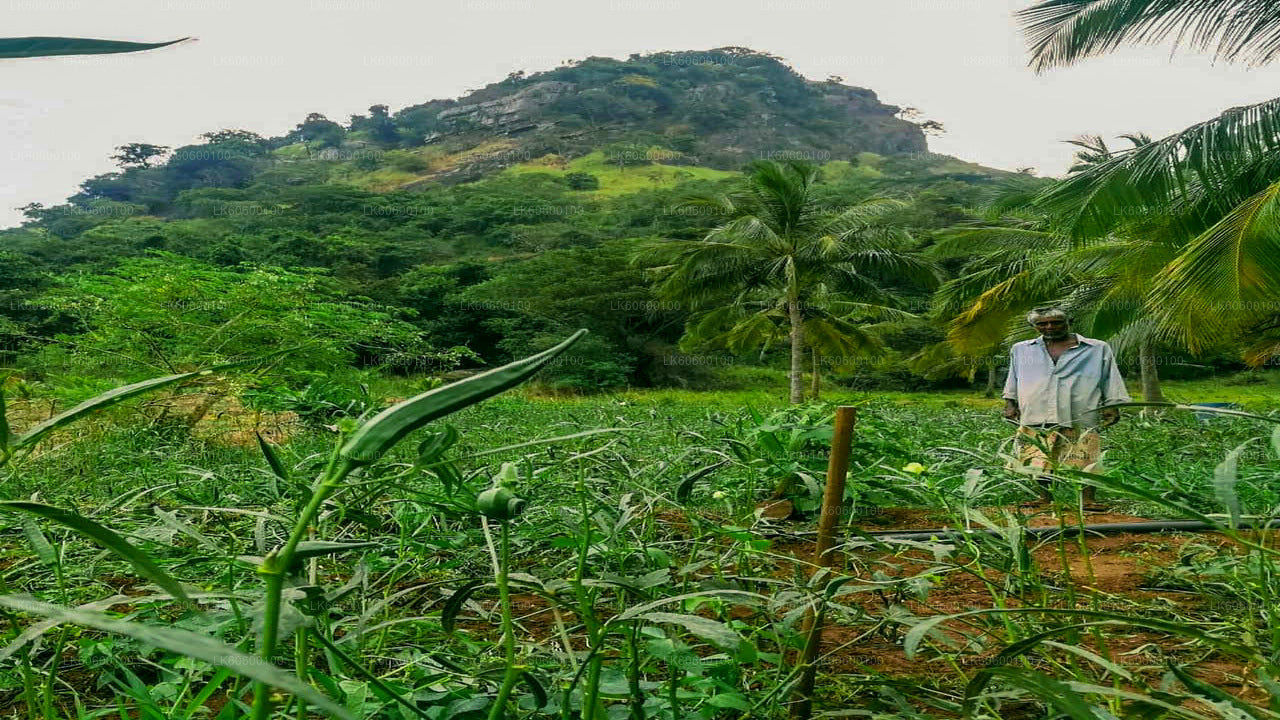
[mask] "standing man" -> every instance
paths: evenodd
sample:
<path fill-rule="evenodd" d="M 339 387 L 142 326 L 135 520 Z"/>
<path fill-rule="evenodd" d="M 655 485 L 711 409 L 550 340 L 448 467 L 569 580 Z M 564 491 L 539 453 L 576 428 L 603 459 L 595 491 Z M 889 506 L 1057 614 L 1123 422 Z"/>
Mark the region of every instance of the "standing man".
<path fill-rule="evenodd" d="M 1027 320 L 1039 333 L 1041 337 L 1016 343 L 1011 347 L 1009 369 L 1004 391 L 1004 417 L 1019 424 L 1016 448 L 1021 465 L 1049 472 L 1061 465 L 1097 472 L 1100 447 L 1098 428 L 1110 426 L 1119 420 L 1119 409 L 1107 406 L 1130 401 L 1109 343 L 1072 333 L 1068 315 L 1058 307 L 1043 307 L 1028 312 Z M 1085 505 L 1095 506 L 1095 488 L 1086 485 L 1082 492 Z M 1040 476 L 1043 493 L 1048 496 L 1049 479 Z"/>

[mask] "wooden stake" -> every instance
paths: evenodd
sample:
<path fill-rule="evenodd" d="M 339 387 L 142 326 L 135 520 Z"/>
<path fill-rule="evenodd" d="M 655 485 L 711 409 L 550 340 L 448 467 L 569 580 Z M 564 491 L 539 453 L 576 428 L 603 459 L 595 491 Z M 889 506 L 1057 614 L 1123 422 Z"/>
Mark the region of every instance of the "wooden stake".
<path fill-rule="evenodd" d="M 818 524 L 814 563 L 819 568 L 814 574 L 832 566 L 835 530 L 841 516 L 851 451 L 851 439 L 857 416 L 856 407 L 839 405 L 836 410 L 833 436 L 823 500 Z M 792 694 L 791 717 L 801 720 L 808 720 L 812 712 L 812 697 L 816 674 L 816 661 L 820 650 L 822 635 L 822 614 L 809 607 L 802 622 L 802 632 L 807 638 L 801 656 L 801 676 Z"/>

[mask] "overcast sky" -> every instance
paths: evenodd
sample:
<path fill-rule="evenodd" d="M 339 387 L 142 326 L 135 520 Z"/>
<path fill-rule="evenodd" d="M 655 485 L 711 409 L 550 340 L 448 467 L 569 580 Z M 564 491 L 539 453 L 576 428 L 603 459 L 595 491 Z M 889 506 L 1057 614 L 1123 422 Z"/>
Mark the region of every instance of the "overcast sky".
<path fill-rule="evenodd" d="M 1041 175 L 1059 175 L 1068 167 L 1072 151 L 1063 141 L 1085 133 L 1116 134 L 1142 130 L 1158 138 L 1235 106 L 1272 98 L 1280 84 L 1280 66 L 1252 71 L 1184 53 L 1171 59 L 1167 49 L 1133 49 L 1039 76 L 1026 67 L 1026 51 L 1011 14 L 1030 0 L 133 0 L 0 0 L 5 36 L 60 35 L 155 42 L 193 35 L 198 41 L 143 54 L 0 61 L 0 227 L 17 224 L 17 207 L 33 201 L 57 204 L 85 178 L 111 169 L 113 147 L 133 141 L 178 146 L 220 128 L 244 128 L 266 135 L 281 135 L 314 111 L 341 122 L 377 103 L 399 108 L 436 98 L 455 97 L 519 69 L 534 72 L 591 55 L 624 58 L 631 53 L 744 46 L 778 55 L 810 79 L 841 75 L 847 84 L 871 88 L 887 103 L 916 107 L 946 126 L 946 135 L 929 140 L 932 150 L 1003 169 L 1034 167 Z"/>

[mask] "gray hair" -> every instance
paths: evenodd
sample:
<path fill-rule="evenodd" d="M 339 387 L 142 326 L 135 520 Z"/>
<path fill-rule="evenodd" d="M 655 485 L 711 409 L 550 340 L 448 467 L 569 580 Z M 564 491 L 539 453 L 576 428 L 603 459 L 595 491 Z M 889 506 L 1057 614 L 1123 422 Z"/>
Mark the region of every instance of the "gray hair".
<path fill-rule="evenodd" d="M 1070 322 L 1070 318 L 1068 314 L 1059 307 L 1054 306 L 1035 308 L 1027 313 L 1026 319 L 1029 324 L 1034 325 L 1037 320 L 1041 318 L 1047 318 L 1060 317 L 1065 321 Z"/>

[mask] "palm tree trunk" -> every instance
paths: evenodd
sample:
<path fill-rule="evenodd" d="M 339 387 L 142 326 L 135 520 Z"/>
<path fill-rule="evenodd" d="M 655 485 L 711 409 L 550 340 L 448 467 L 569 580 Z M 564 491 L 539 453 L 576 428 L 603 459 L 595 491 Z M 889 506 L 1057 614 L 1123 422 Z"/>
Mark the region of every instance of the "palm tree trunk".
<path fill-rule="evenodd" d="M 1164 402 L 1159 379 L 1155 354 L 1150 339 L 1143 339 L 1139 347 L 1140 361 L 1141 390 L 1143 402 Z"/>
<path fill-rule="evenodd" d="M 988 364 L 987 371 L 986 386 L 984 392 L 984 398 L 994 398 L 997 385 L 998 371 L 993 357 Z"/>
<path fill-rule="evenodd" d="M 812 356 L 812 369 L 810 395 L 812 400 L 818 400 L 820 393 L 820 358 L 818 350 L 815 348 L 811 350 Z"/>
<path fill-rule="evenodd" d="M 790 389 L 789 404 L 801 404 L 804 400 L 803 371 L 804 331 L 799 299 L 794 297 L 788 300 L 788 311 L 791 328 Z"/>

